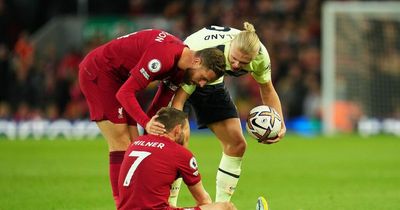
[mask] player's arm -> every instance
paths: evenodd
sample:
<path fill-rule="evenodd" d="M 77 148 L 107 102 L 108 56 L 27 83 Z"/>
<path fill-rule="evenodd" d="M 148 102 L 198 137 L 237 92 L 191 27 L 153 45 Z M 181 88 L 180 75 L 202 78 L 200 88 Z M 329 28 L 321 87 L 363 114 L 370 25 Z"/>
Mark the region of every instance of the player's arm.
<path fill-rule="evenodd" d="M 145 87 L 148 84 L 142 84 L 137 81 L 133 76 L 130 76 L 126 82 L 121 86 L 116 95 L 117 100 L 118 100 L 131 117 L 137 121 L 140 125 L 145 126 L 150 120 L 150 118 L 145 114 L 137 100 L 136 95 L 137 92 Z"/>
<path fill-rule="evenodd" d="M 116 95 L 116 98 L 132 118 L 138 123 L 145 128 L 147 127 L 146 131 L 152 134 L 156 134 L 163 133 L 165 130 L 163 125 L 155 120 L 155 117 L 150 119 L 143 110 L 140 105 L 136 97 L 136 93 L 140 90 L 147 85 L 141 84 L 135 79 L 135 77 L 130 76 L 126 82 L 121 86 Z"/>
<path fill-rule="evenodd" d="M 193 197 L 198 205 L 210 204 L 212 201 L 209 195 L 204 188 L 201 180 L 201 176 L 198 170 L 197 162 L 195 158 L 191 152 L 185 148 L 182 148 L 176 155 L 176 162 L 178 167 L 178 171 L 182 178 L 184 182 L 187 186 Z"/>
<path fill-rule="evenodd" d="M 179 88 L 174 97 L 171 104 L 172 106 L 173 107 L 180 110 L 183 110 L 184 105 L 186 101 L 194 91 L 195 91 L 196 87 L 195 85 L 190 85 L 184 84 Z"/>
<path fill-rule="evenodd" d="M 264 105 L 267 105 L 272 107 L 276 109 L 282 119 L 282 127 L 278 135 L 275 139 L 271 139 L 261 142 L 269 144 L 278 142 L 279 140 L 283 138 L 286 132 L 286 127 L 284 122 L 284 118 L 279 97 L 273 85 L 272 81 L 271 81 L 264 84 L 259 84 L 261 98 Z"/>
<path fill-rule="evenodd" d="M 188 186 L 188 188 L 196 202 L 196 203 L 198 206 L 206 204 L 211 204 L 212 202 L 212 201 L 209 195 L 204 188 L 202 183 L 200 180 L 197 184 L 190 186 Z"/>
<path fill-rule="evenodd" d="M 132 118 L 137 122 L 150 134 L 161 134 L 165 132 L 164 125 L 155 121 L 150 119 L 143 110 L 136 99 L 136 93 L 140 90 L 144 89 L 148 86 L 150 82 L 156 80 L 157 77 L 171 70 L 174 65 L 174 60 L 173 53 L 171 54 L 169 50 L 174 50 L 178 52 L 183 48 L 183 45 L 169 46 L 160 44 L 156 45 L 152 45 L 152 47 L 147 49 L 142 55 L 139 61 L 130 71 L 130 75 L 128 79 L 121 87 L 117 93 L 117 99 Z"/>
<path fill-rule="evenodd" d="M 175 95 L 172 101 L 171 106 L 177 109 L 182 110 L 183 110 L 184 105 L 187 99 L 189 98 L 190 94 L 185 91 L 182 87 L 180 87 L 175 94 Z"/>
<path fill-rule="evenodd" d="M 257 82 L 259 84 L 260 94 L 263 104 L 273 107 L 278 112 L 282 119 L 282 124 L 281 129 L 278 135 L 275 139 L 271 139 L 261 142 L 269 144 L 277 142 L 284 137 L 286 131 L 286 127 L 284 122 L 284 118 L 279 97 L 275 89 L 271 80 L 271 65 L 269 55 L 267 50 L 264 45 L 261 45 L 261 53 L 256 57 L 256 61 L 253 67 L 253 72 L 251 73 L 253 77 Z"/>
<path fill-rule="evenodd" d="M 157 111 L 163 107 L 169 106 L 168 105 L 174 95 L 175 91 L 167 86 L 164 82 L 160 82 L 158 89 L 154 98 L 149 106 L 147 111 L 147 115 L 151 117 L 155 115 Z"/>

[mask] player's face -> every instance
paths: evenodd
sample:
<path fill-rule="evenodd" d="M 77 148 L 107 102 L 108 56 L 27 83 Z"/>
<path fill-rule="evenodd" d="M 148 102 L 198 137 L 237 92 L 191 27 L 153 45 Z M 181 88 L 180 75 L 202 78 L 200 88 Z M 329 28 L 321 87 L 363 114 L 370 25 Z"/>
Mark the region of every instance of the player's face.
<path fill-rule="evenodd" d="M 217 79 L 216 73 L 215 75 L 214 71 L 207 69 L 201 66 L 198 66 L 198 67 L 186 69 L 184 76 L 184 83 L 191 85 L 195 85 L 201 87 L 202 87 L 208 83 L 209 82 L 215 81 Z"/>
<path fill-rule="evenodd" d="M 234 43 L 232 43 L 231 46 L 229 54 L 228 59 L 232 68 L 232 70 L 239 70 L 243 68 L 244 66 L 249 64 L 252 60 L 252 59 L 251 55 L 248 55 L 243 53 L 238 49 Z"/>

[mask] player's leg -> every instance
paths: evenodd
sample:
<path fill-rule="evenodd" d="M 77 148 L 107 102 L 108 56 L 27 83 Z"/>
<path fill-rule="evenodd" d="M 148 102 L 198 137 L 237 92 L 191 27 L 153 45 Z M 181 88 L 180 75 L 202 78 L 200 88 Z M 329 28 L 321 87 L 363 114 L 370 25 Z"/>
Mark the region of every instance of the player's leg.
<path fill-rule="evenodd" d="M 182 183 L 182 177 L 178 178 L 171 184 L 170 195 L 169 200 L 168 198 L 169 205 L 173 206 L 177 206 L 177 202 L 180 189 L 180 187 Z"/>
<path fill-rule="evenodd" d="M 229 201 L 235 189 L 239 179 L 241 168 L 242 157 L 246 148 L 246 142 L 242 133 L 240 122 L 236 108 L 228 92 L 223 83 L 215 85 L 208 85 L 203 88 L 197 88 L 188 100 L 193 107 L 196 115 L 199 128 L 204 128 L 209 127 L 215 134 L 220 141 L 223 147 L 223 153 L 217 173 L 216 184 L 216 201 Z"/>
<path fill-rule="evenodd" d="M 96 122 L 102 134 L 106 140 L 108 145 L 109 151 L 109 173 L 112 190 L 113 196 L 117 206 L 119 201 L 118 190 L 118 180 L 120 168 L 122 163 L 125 152 L 134 136 L 138 136 L 136 126 L 129 126 L 126 124 L 115 124 L 107 120 Z"/>
<path fill-rule="evenodd" d="M 109 151 L 109 171 L 111 184 L 114 198 L 118 205 L 118 181 L 119 171 L 125 152 L 128 147 L 132 137 L 136 137 L 138 134 L 136 126 L 127 126 L 130 125 L 135 125 L 135 124 L 124 110 L 115 97 L 115 95 L 121 85 L 119 81 L 116 81 L 106 75 L 99 73 L 98 66 L 96 62 L 90 56 L 81 63 L 79 73 L 79 78 L 80 86 L 88 104 L 90 113 L 90 119 L 97 122 L 97 124 L 108 145 Z"/>
<path fill-rule="evenodd" d="M 221 143 L 223 148 L 223 152 L 217 173 L 216 182 L 216 201 L 230 201 L 231 197 L 235 191 L 241 172 L 241 168 L 242 158 L 247 146 L 245 139 L 243 135 L 239 118 L 232 118 L 213 123 L 208 125 L 209 127 L 214 133 Z"/>
<path fill-rule="evenodd" d="M 245 152 L 247 144 L 244 136 L 242 130 L 241 124 L 239 118 L 230 118 L 224 120 L 212 123 L 208 125 L 208 126 L 222 143 L 223 149 L 224 154 L 234 157 L 242 157 Z"/>
<path fill-rule="evenodd" d="M 202 210 L 217 210 L 215 209 L 222 210 L 237 210 L 233 203 L 229 202 L 216 202 L 211 204 L 201 205 L 200 208 Z"/>
<path fill-rule="evenodd" d="M 96 122 L 102 134 L 106 140 L 108 145 L 109 152 L 118 151 L 125 151 L 128 147 L 130 143 L 133 136 L 137 136 L 137 130 L 136 126 L 129 126 L 126 124 L 115 124 L 111 122 L 108 120 L 104 120 L 102 121 Z M 129 133 L 133 131 L 134 133 L 132 134 Z M 128 127 L 132 127 L 131 129 Z"/>

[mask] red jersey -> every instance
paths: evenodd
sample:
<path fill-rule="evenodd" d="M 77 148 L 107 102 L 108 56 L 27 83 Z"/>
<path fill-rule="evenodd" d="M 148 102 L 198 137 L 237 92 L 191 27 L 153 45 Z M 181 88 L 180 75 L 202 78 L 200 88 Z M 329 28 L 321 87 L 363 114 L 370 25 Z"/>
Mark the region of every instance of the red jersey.
<path fill-rule="evenodd" d="M 168 201 L 171 185 L 178 176 L 182 177 L 184 182 L 189 186 L 196 184 L 201 180 L 196 161 L 193 155 L 189 150 L 165 137 L 150 135 L 144 135 L 137 138 L 130 146 L 125 155 L 121 168 L 118 185 L 119 189 L 120 203 L 117 210 L 156 209 L 164 209 L 169 206 Z"/>
<path fill-rule="evenodd" d="M 85 59 L 81 64 L 81 69 L 87 72 L 89 78 L 98 75 L 102 75 L 112 81 L 96 84 L 102 89 L 107 89 L 110 85 L 115 83 L 121 85 L 116 95 L 119 102 L 124 108 L 140 125 L 145 126 L 150 119 L 142 110 L 136 98 L 136 92 L 147 87 L 150 82 L 156 80 L 166 80 L 169 84 L 178 87 L 182 83 L 184 71 L 178 69 L 177 64 L 185 47 L 182 41 L 176 37 L 164 31 L 152 29 L 132 33 L 121 37 L 120 37 L 105 44 L 93 50 Z M 90 60 L 96 62 L 89 68 L 85 68 Z M 168 93 L 168 98 L 172 97 L 173 93 Z M 167 104 L 162 104 L 159 106 L 164 106 Z M 169 101 L 167 98 L 163 101 Z M 107 100 L 114 100 L 113 98 Z"/>

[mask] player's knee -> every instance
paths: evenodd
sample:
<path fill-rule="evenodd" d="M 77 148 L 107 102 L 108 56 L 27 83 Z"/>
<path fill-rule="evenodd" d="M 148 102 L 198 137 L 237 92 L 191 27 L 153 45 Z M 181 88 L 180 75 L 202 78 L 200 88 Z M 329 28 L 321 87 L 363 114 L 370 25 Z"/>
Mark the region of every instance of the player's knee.
<path fill-rule="evenodd" d="M 247 147 L 247 143 L 245 140 L 240 142 L 239 143 L 237 146 L 239 151 L 240 150 L 241 152 L 245 152 Z"/>
<path fill-rule="evenodd" d="M 221 203 L 222 205 L 222 209 L 227 210 L 237 210 L 233 203 L 229 202 L 223 202 Z"/>
<path fill-rule="evenodd" d="M 224 153 L 228 155 L 239 157 L 243 156 L 247 147 L 247 143 L 245 141 L 243 142 L 229 142 L 224 144 Z"/>
<path fill-rule="evenodd" d="M 125 134 L 120 134 L 122 135 L 115 135 L 108 139 L 107 139 L 110 151 L 122 151 L 126 150 L 129 146 L 131 142 L 129 135 Z"/>
<path fill-rule="evenodd" d="M 236 140 L 231 142 L 230 145 L 230 149 L 231 147 L 234 151 L 235 149 L 235 153 L 242 153 L 242 154 L 246 151 L 247 145 L 247 143 L 245 139 L 243 138 L 245 137 L 239 137 L 235 138 Z"/>

